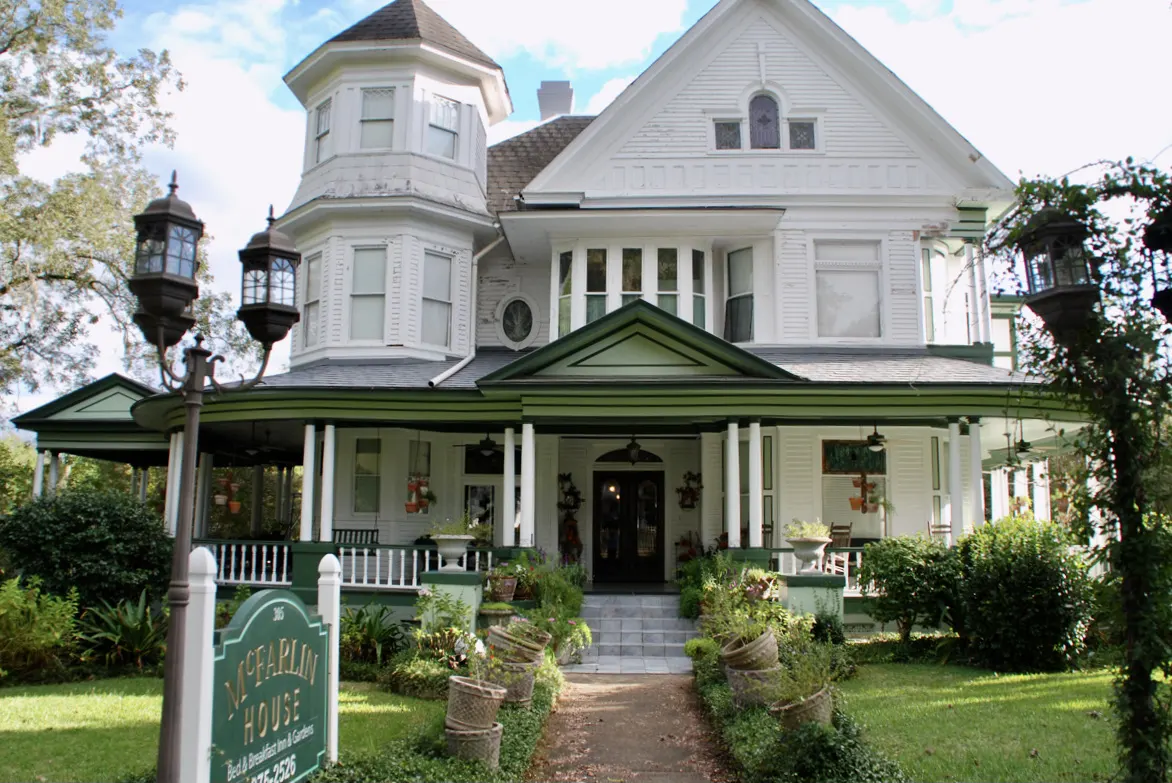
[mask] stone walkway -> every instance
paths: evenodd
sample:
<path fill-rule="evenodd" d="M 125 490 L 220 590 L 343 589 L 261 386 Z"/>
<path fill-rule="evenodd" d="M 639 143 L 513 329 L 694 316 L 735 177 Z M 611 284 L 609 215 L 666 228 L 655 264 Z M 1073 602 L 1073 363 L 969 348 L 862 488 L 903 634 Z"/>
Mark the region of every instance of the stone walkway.
<path fill-rule="evenodd" d="M 680 658 L 620 656 L 600 655 L 593 659 L 584 659 L 583 663 L 562 666 L 563 673 L 592 674 L 689 674 L 693 671 L 691 658 L 684 657 Z"/>
<path fill-rule="evenodd" d="M 527 780 L 543 783 L 547 781 L 593 781 L 599 783 L 725 783 L 735 779 L 725 766 L 697 702 L 690 675 L 667 675 L 658 677 L 570 673 L 556 711 L 550 716 L 543 745 Z"/>

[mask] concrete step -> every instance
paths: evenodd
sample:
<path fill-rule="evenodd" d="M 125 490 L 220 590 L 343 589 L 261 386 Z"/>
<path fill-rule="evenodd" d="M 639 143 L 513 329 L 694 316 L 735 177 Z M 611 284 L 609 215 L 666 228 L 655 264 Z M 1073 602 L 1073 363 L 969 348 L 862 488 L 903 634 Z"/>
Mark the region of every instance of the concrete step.
<path fill-rule="evenodd" d="M 603 631 L 591 634 L 595 643 L 600 645 L 611 644 L 683 644 L 689 639 L 694 638 L 700 634 L 692 629 L 684 631 L 661 631 L 625 632 Z"/>
<path fill-rule="evenodd" d="M 641 657 L 645 658 L 676 657 L 684 657 L 684 644 L 596 644 L 583 651 L 583 661 L 603 656 Z"/>

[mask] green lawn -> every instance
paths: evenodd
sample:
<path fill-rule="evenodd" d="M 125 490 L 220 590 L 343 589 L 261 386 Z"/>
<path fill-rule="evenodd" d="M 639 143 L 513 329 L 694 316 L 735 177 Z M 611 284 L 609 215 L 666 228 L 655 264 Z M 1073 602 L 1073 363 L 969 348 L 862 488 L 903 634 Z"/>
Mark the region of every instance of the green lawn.
<path fill-rule="evenodd" d="M 1117 769 L 1113 730 L 1109 709 L 1111 674 L 1105 671 L 1040 675 L 999 675 L 965 667 L 918 664 L 875 664 L 862 666 L 857 677 L 840 685 L 846 711 L 866 727 L 866 737 L 873 746 L 900 762 L 912 779 L 924 783 L 965 780 L 1000 781 L 1103 781 Z"/>
<path fill-rule="evenodd" d="M 153 767 L 157 750 L 158 723 L 161 706 L 161 681 L 154 679 L 116 679 L 66 685 L 0 689 L 0 781 L 109 781 Z M 391 695 L 364 684 L 344 684 L 340 696 L 339 739 L 341 755 L 355 757 L 374 754 L 386 740 L 400 737 L 443 713 L 445 704 Z"/>

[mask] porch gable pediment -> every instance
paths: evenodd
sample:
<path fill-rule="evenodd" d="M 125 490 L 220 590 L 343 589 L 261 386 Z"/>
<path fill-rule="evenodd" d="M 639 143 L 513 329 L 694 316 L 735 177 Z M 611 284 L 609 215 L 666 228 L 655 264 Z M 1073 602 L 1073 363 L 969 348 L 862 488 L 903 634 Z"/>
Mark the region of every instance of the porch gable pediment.
<path fill-rule="evenodd" d="M 35 429 L 38 424 L 59 424 L 88 422 L 121 423 L 133 423 L 131 409 L 134 404 L 157 393 L 153 388 L 116 373 L 107 376 L 15 418 L 13 422 L 16 427 L 24 429 Z"/>
<path fill-rule="evenodd" d="M 485 386 L 527 382 L 552 382 L 558 379 L 629 381 L 635 379 L 651 382 L 723 377 L 781 381 L 802 380 L 777 366 L 641 300 L 629 304 L 578 330 L 480 379 L 479 384 Z"/>

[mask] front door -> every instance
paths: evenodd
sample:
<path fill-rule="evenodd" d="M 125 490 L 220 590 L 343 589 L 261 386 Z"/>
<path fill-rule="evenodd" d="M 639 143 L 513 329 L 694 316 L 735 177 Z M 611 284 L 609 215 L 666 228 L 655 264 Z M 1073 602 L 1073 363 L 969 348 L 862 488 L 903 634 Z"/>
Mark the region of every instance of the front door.
<path fill-rule="evenodd" d="M 664 578 L 664 474 L 660 472 L 616 472 L 595 473 L 595 497 L 593 577 L 595 582 L 662 582 Z"/>

